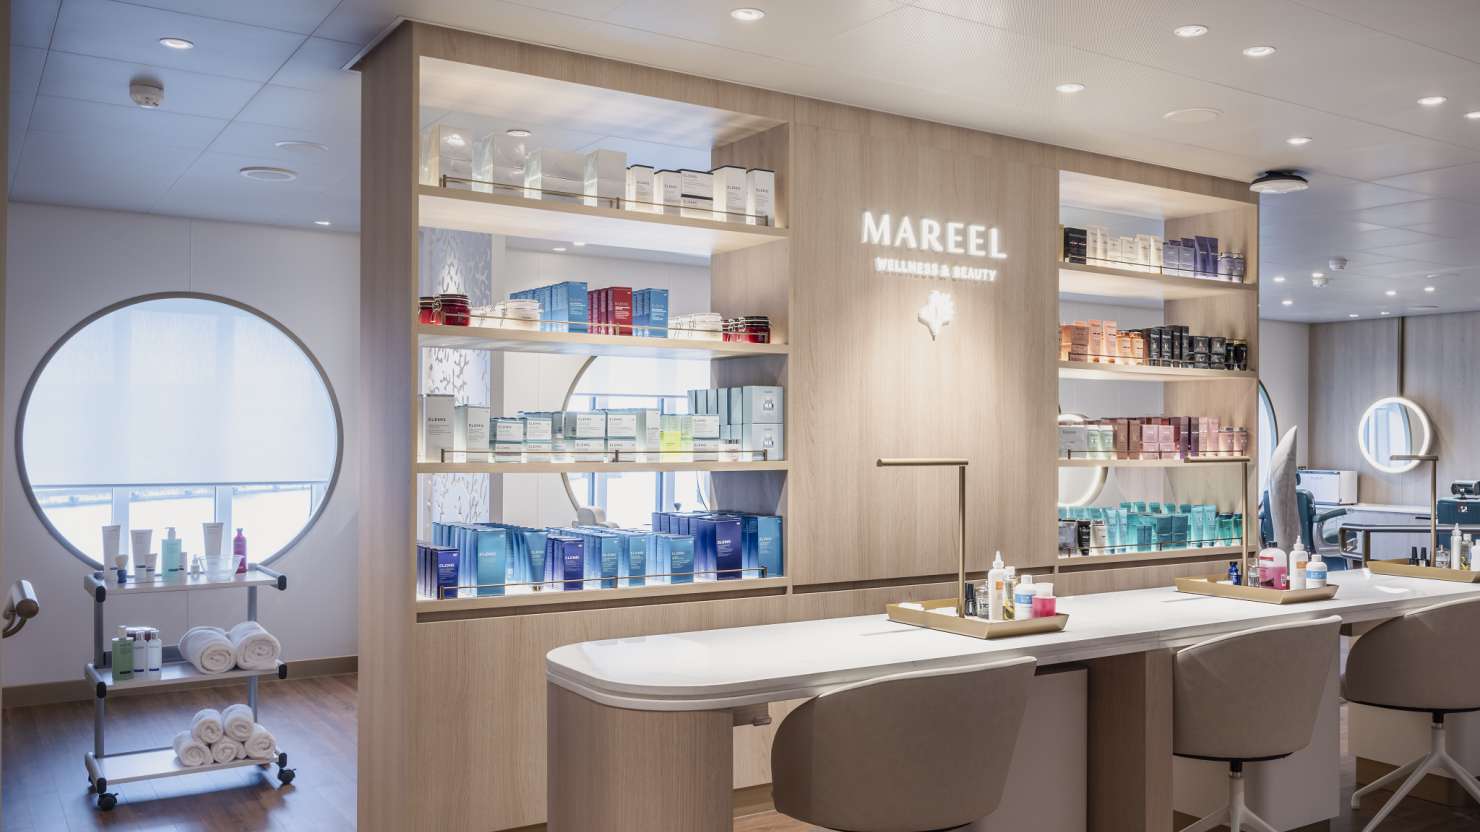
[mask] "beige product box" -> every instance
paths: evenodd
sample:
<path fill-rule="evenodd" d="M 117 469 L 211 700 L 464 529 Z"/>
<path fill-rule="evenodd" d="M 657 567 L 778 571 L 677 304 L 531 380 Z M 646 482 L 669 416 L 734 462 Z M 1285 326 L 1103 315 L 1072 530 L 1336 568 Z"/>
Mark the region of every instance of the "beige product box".
<path fill-rule="evenodd" d="M 695 439 L 716 440 L 720 439 L 720 423 L 718 414 L 695 414 L 691 416 L 691 436 Z"/>
<path fill-rule="evenodd" d="M 661 415 L 659 410 L 638 410 L 636 436 L 639 443 L 639 451 L 660 451 L 661 433 Z"/>
<path fill-rule="evenodd" d="M 654 174 L 654 196 L 661 213 L 675 215 L 679 214 L 681 210 L 682 194 L 682 174 L 678 171 L 660 170 Z"/>
<path fill-rule="evenodd" d="M 599 411 L 591 412 L 569 411 L 563 411 L 563 428 L 562 435 L 568 441 L 583 439 L 604 439 L 606 435 L 606 413 Z"/>
<path fill-rule="evenodd" d="M 526 168 L 531 150 L 528 137 L 515 137 L 502 134 L 494 134 L 478 140 L 474 146 L 472 165 L 475 190 L 483 192 L 522 193 Z"/>
<path fill-rule="evenodd" d="M 493 427 L 493 442 L 498 443 L 506 443 L 521 442 L 525 441 L 524 426 L 524 420 L 520 418 L 496 418 L 492 419 Z"/>
<path fill-rule="evenodd" d="M 743 222 L 746 211 L 746 170 L 738 166 L 723 166 L 711 171 L 714 217 L 717 221 L 728 222 Z"/>
<path fill-rule="evenodd" d="M 426 394 L 421 397 L 422 420 L 421 435 L 422 459 L 427 462 L 442 462 L 441 451 L 453 449 L 454 431 L 454 399 L 453 395 L 437 394 Z"/>
<path fill-rule="evenodd" d="M 487 451 L 489 447 L 489 408 L 485 406 L 457 405 L 454 409 L 453 432 L 453 448 L 471 451 Z M 470 460 L 475 461 L 484 461 L 485 454 L 476 454 Z"/>
<path fill-rule="evenodd" d="M 627 168 L 624 207 L 629 210 L 651 213 L 655 213 L 661 210 L 656 204 L 654 189 L 655 185 L 653 168 L 643 165 L 632 165 Z"/>
<path fill-rule="evenodd" d="M 625 152 L 619 151 L 597 149 L 586 154 L 584 162 L 584 193 L 587 198 L 586 204 L 598 207 L 618 207 L 620 200 L 625 196 L 627 157 Z"/>
<path fill-rule="evenodd" d="M 606 411 L 606 438 L 629 439 L 635 440 L 637 436 L 637 424 L 638 418 L 636 413 Z"/>
<path fill-rule="evenodd" d="M 525 414 L 522 416 L 524 423 L 524 438 L 526 442 L 552 442 L 553 435 L 552 426 L 553 428 L 552 417 L 548 414 Z"/>
<path fill-rule="evenodd" d="M 721 442 L 718 438 L 710 439 L 696 437 L 692 441 L 693 461 L 718 461 L 721 448 Z"/>
<path fill-rule="evenodd" d="M 422 132 L 421 147 L 421 167 L 420 180 L 422 184 L 437 187 L 443 186 L 442 177 L 448 177 L 458 181 L 448 181 L 445 186 L 450 189 L 471 190 L 472 173 L 473 135 L 469 129 L 443 125 L 433 125 Z"/>
<path fill-rule="evenodd" d="M 584 190 L 585 158 L 583 154 L 546 148 L 541 148 L 530 154 L 525 170 L 524 184 L 526 188 L 525 196 L 529 198 L 573 202 L 579 201 Z"/>
<path fill-rule="evenodd" d="M 566 440 L 575 462 L 598 462 L 606 460 L 606 440 L 602 438 L 577 438 Z"/>
<path fill-rule="evenodd" d="M 746 223 L 775 226 L 775 196 L 774 192 L 775 182 L 775 175 L 773 171 L 764 169 L 753 169 L 746 172 Z"/>
<path fill-rule="evenodd" d="M 553 451 L 553 444 L 548 441 L 532 441 L 526 440 L 523 444 L 526 462 L 539 463 L 557 461 Z"/>
<path fill-rule="evenodd" d="M 740 426 L 739 441 L 746 461 L 761 461 L 761 452 L 766 452 L 765 461 L 777 461 L 784 460 L 784 432 L 782 424 L 747 424 Z"/>

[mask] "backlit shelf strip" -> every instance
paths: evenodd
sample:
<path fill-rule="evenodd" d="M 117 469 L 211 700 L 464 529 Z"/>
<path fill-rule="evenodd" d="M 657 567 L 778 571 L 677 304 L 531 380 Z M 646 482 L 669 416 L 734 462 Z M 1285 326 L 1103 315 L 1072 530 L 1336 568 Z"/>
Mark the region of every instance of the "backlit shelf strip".
<path fill-rule="evenodd" d="M 417 324 L 416 331 L 420 347 L 488 350 L 513 352 L 624 356 L 632 357 L 703 358 L 760 355 L 788 355 L 789 348 L 787 344 L 707 340 L 573 332 L 551 332 L 500 327 L 456 326 Z"/>
<path fill-rule="evenodd" d="M 1257 293 L 1257 284 L 1210 278 L 1149 272 L 1133 269 L 1056 261 L 1059 277 L 1059 291 L 1063 293 L 1109 297 L 1172 300 L 1235 296 Z"/>
<path fill-rule="evenodd" d="M 1163 382 L 1206 381 L 1256 381 L 1259 375 L 1254 371 L 1220 370 L 1139 365 L 1099 364 L 1082 362 L 1058 361 L 1058 375 L 1060 379 Z"/>
<path fill-rule="evenodd" d="M 1222 464 L 1233 465 L 1247 464 L 1252 460 L 1245 456 L 1207 456 L 1199 457 L 1156 459 L 1111 459 L 1082 457 L 1076 458 L 1061 458 L 1056 461 L 1059 468 L 1179 468 Z"/>
<path fill-rule="evenodd" d="M 1232 559 L 1240 558 L 1244 555 L 1240 545 L 1170 549 L 1141 552 L 1129 552 L 1099 555 L 1085 555 L 1059 556 L 1056 563 L 1060 569 L 1087 568 L 1101 565 L 1155 561 L 1225 557 Z"/>
<path fill-rule="evenodd" d="M 600 607 L 615 604 L 625 604 L 635 600 L 679 596 L 747 595 L 752 594 L 781 594 L 786 592 L 792 579 L 784 577 L 756 577 L 721 581 L 705 580 L 676 584 L 656 584 L 605 589 L 594 588 L 577 591 L 558 591 L 526 592 L 496 596 L 466 597 L 438 600 L 421 597 L 415 601 L 418 614 L 432 615 L 487 610 L 513 609 L 537 612 L 542 608 L 579 606 Z"/>

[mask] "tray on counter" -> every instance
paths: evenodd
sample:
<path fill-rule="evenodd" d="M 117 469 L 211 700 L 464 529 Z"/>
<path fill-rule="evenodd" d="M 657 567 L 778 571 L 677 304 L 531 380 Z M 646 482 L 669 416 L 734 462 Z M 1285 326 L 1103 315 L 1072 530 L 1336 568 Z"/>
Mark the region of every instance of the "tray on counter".
<path fill-rule="evenodd" d="M 953 598 L 919 602 L 925 609 L 919 610 L 905 607 L 900 603 L 891 603 L 886 606 L 887 617 L 892 621 L 924 628 L 943 631 L 980 639 L 995 639 L 1059 631 L 1065 629 L 1069 616 L 1063 613 L 1052 616 L 1019 620 L 995 621 L 969 617 L 965 618 L 930 612 L 938 608 L 955 608 L 956 602 Z"/>
<path fill-rule="evenodd" d="M 1338 586 L 1334 584 L 1314 589 L 1289 590 L 1222 583 L 1223 576 L 1179 577 L 1175 579 L 1176 589 L 1181 592 L 1273 604 L 1292 604 L 1332 599 L 1337 593 Z"/>
<path fill-rule="evenodd" d="M 1372 573 L 1377 574 L 1465 583 L 1480 583 L 1480 572 L 1433 567 L 1419 566 L 1399 561 L 1384 561 L 1372 560 L 1365 565 Z"/>

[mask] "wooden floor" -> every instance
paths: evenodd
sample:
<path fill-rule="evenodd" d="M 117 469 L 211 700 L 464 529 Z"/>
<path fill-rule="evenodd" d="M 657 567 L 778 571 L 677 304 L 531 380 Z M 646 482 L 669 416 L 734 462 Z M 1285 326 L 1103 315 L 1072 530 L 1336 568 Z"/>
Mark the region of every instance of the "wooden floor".
<path fill-rule="evenodd" d="M 98 829 L 155 830 L 269 830 L 326 832 L 354 829 L 356 736 L 355 675 L 267 683 L 262 685 L 262 721 L 277 734 L 299 778 L 288 787 L 253 769 L 191 775 L 118 787 L 121 803 L 110 813 L 99 813 L 87 791 L 82 755 L 92 744 L 92 704 L 84 703 L 5 709 L 3 726 L 3 803 L 0 826 L 6 832 L 75 832 Z M 219 707 L 244 699 L 244 685 L 151 696 L 117 697 L 110 704 L 109 747 L 119 749 L 163 744 L 200 707 Z M 1480 807 L 1458 810 L 1410 798 L 1381 826 L 1381 832 L 1452 832 L 1480 829 Z M 771 812 L 737 819 L 735 832 L 806 832 L 812 828 Z M 1381 804 L 1381 797 L 1373 797 L 1357 812 L 1346 811 L 1330 825 L 1332 832 L 1358 832 Z M 1355 778 L 1353 761 L 1343 757 L 1343 808 Z"/>
<path fill-rule="evenodd" d="M 83 754 L 93 748 L 93 706 L 91 702 L 4 709 L 3 723 L 3 802 L 0 806 L 0 826 L 7 832 L 74 832 L 97 829 L 153 830 L 269 830 L 326 832 L 355 829 L 356 676 L 348 675 L 263 683 L 259 711 L 262 723 L 275 733 L 297 776 L 293 785 L 279 786 L 273 767 L 265 774 L 255 767 L 189 775 L 119 786 L 119 806 L 106 814 L 96 809 L 88 789 Z M 122 696 L 109 699 L 108 751 L 163 746 L 202 707 L 220 708 L 245 699 L 245 685 L 192 690 L 154 696 Z"/>

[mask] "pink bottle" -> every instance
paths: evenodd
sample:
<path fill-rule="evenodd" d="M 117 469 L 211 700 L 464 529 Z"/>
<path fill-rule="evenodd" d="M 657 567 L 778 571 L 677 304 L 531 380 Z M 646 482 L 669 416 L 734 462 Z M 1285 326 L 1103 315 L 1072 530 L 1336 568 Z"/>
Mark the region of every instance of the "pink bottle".
<path fill-rule="evenodd" d="M 247 560 L 247 542 L 242 529 L 238 527 L 233 542 L 233 555 L 237 565 L 236 574 L 244 574 L 248 571 Z"/>

